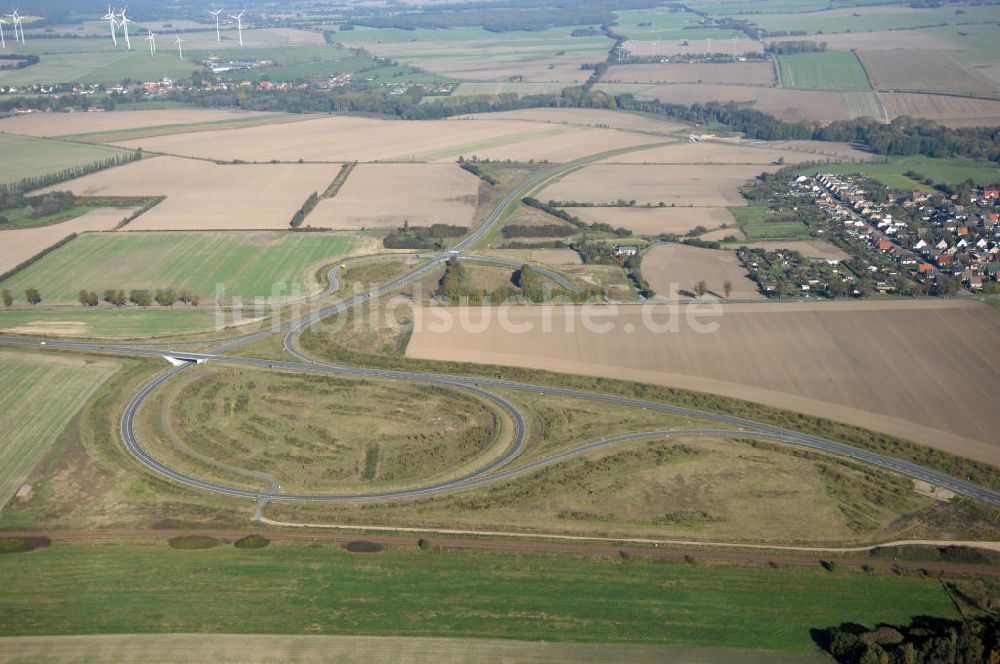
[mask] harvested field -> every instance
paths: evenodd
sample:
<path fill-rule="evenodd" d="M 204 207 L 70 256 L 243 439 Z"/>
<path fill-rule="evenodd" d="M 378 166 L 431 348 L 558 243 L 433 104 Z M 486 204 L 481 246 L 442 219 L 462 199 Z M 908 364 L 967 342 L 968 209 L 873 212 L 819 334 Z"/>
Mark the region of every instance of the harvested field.
<path fill-rule="evenodd" d="M 533 322 L 530 333 L 511 334 L 495 322 L 482 334 L 465 333 L 457 323 L 446 331 L 433 331 L 421 322 L 420 310 L 407 354 L 411 357 L 533 367 L 570 373 L 604 376 L 674 386 L 754 401 L 876 430 L 991 464 L 998 462 L 996 432 L 1000 419 L 994 398 L 1000 374 L 1000 357 L 983 340 L 1000 336 L 1000 314 L 980 303 L 949 301 L 905 302 L 767 303 L 725 305 L 718 309 L 719 317 L 699 319 L 702 324 L 718 323 L 713 333 L 700 333 L 685 323 L 683 311 L 677 333 L 656 333 L 643 323 L 641 307 L 595 307 L 590 312 L 616 312 L 614 317 L 595 318 L 600 323 L 614 323 L 612 333 L 598 333 L 583 326 L 581 307 L 567 308 L 560 315 L 576 323 L 571 336 L 558 321 L 547 334 L 541 330 L 542 307 L 527 307 L 510 312 L 511 323 Z M 649 309 L 654 321 L 667 321 L 671 306 Z M 951 361 L 956 355 L 968 359 L 960 365 Z"/>
<path fill-rule="evenodd" d="M 532 108 L 509 111 L 465 115 L 454 119 L 459 120 L 471 119 L 476 120 L 515 120 L 556 124 L 567 124 L 594 127 L 668 134 L 686 130 L 689 126 L 676 122 L 630 113 L 599 109 L 553 108 Z"/>
<path fill-rule="evenodd" d="M 537 263 L 554 266 L 575 265 L 581 265 L 582 261 L 578 253 L 570 249 L 492 249 L 481 253 L 487 256 L 493 256 L 522 261 L 526 263 Z"/>
<path fill-rule="evenodd" d="M 478 201 L 479 178 L 453 164 L 362 164 L 355 167 L 335 197 L 323 200 L 305 221 L 308 226 L 343 229 L 399 227 L 406 221 L 415 226 L 442 223 L 463 226 L 471 226 Z"/>
<path fill-rule="evenodd" d="M 128 208 L 99 208 L 69 221 L 42 227 L 0 231 L 0 273 L 11 269 L 72 234 L 96 231 L 108 231 L 114 229 L 121 221 L 129 216 L 135 210 Z"/>
<path fill-rule="evenodd" d="M 630 52 L 634 55 L 640 57 L 681 55 L 685 55 L 691 52 L 696 52 L 701 44 L 686 40 L 663 40 L 655 42 L 651 40 L 640 40 L 635 39 L 629 40 Z M 758 54 L 763 52 L 759 41 L 742 38 L 736 40 L 735 46 L 730 40 L 715 43 L 720 44 L 720 49 L 724 48 L 726 53 L 730 54 L 734 47 L 738 55 L 754 53 Z"/>
<path fill-rule="evenodd" d="M 952 41 L 924 30 L 887 30 L 881 31 L 838 33 L 826 33 L 819 35 L 796 36 L 767 38 L 767 42 L 803 41 L 826 42 L 828 50 L 839 51 L 860 50 L 864 51 L 881 50 L 910 49 L 920 48 L 930 51 L 937 51 L 954 49 L 955 45 Z"/>
<path fill-rule="evenodd" d="M 610 157 L 598 163 L 639 164 L 749 164 L 776 165 L 779 161 L 790 164 L 817 160 L 817 156 L 806 152 L 774 148 L 768 143 L 746 143 L 706 141 L 692 142 L 684 142 Z"/>
<path fill-rule="evenodd" d="M 746 235 L 741 228 L 737 227 L 731 227 L 733 228 L 719 229 L 714 230 L 699 236 L 698 239 L 705 241 L 721 241 L 732 235 L 741 241 L 746 239 Z"/>
<path fill-rule="evenodd" d="M 745 201 L 737 189 L 765 169 L 760 166 L 721 165 L 711 166 L 654 165 L 650 166 L 598 164 L 586 167 L 567 176 L 542 190 L 537 197 L 543 200 L 570 201 L 594 203 L 606 203 L 619 200 L 636 200 L 638 205 L 664 203 L 668 204 L 719 207 L 742 205 Z"/>
<path fill-rule="evenodd" d="M 0 330 L 10 334 L 32 334 L 61 337 L 84 336 L 94 338 L 141 339 L 214 330 L 227 326 L 246 325 L 257 320 L 241 317 L 239 313 L 226 314 L 223 320 L 217 320 L 216 312 L 209 307 L 194 308 L 154 309 L 127 308 L 119 309 L 103 307 L 92 308 L 79 307 L 35 310 L 22 309 L 0 310 Z"/>
<path fill-rule="evenodd" d="M 167 196 L 164 201 L 128 225 L 126 230 L 191 230 L 288 229 L 290 219 L 312 192 L 323 192 L 338 173 L 335 165 L 295 164 L 225 165 L 171 157 L 155 157 L 79 178 L 69 185 L 62 184 L 49 188 L 61 190 L 71 187 L 74 194 L 86 196 L 110 195 L 119 196 Z"/>
<path fill-rule="evenodd" d="M 875 88 L 881 90 L 897 90 L 966 94 L 1000 94 L 1000 85 L 970 68 L 965 66 L 946 53 L 929 51 L 920 48 L 911 50 L 891 50 L 859 51 L 858 54 Z"/>
<path fill-rule="evenodd" d="M 539 160 L 568 160 L 588 154 L 653 141 L 650 137 L 602 129 L 579 128 L 570 126 L 542 126 L 537 123 L 481 120 L 464 122 L 452 121 L 389 121 L 350 117 L 333 117 L 300 122 L 214 132 L 204 132 L 144 139 L 124 143 L 148 150 L 227 161 L 238 159 L 246 161 L 296 160 L 337 162 L 354 161 L 430 161 L 453 162 L 459 155 L 514 159 L 518 161 Z"/>
<path fill-rule="evenodd" d="M 458 638 L 305 635 L 187 634 L 123 634 L 117 635 L 39 637 L 10 637 L 0 640 L 0 661 L 7 662 L 6 653 L 15 654 L 27 661 L 58 660 L 111 661 L 140 664 L 148 662 L 150 652 L 168 652 L 172 662 L 199 664 L 209 660 L 219 662 L 267 663 L 278 661 L 316 662 L 335 661 L 341 664 L 370 664 L 388 661 L 405 661 L 423 664 L 460 664 L 472 659 L 481 664 L 503 664 L 514 661 L 542 661 L 554 664 L 598 664 L 611 661 L 626 661 L 638 664 L 650 664 L 677 659 L 719 664 L 737 654 L 745 664 L 813 664 L 813 657 L 773 651 L 683 646 L 607 644 L 585 644 Z M 817 655 L 815 663 L 823 662 Z"/>
<path fill-rule="evenodd" d="M 589 223 L 607 223 L 617 228 L 623 227 L 641 235 L 656 235 L 664 233 L 684 234 L 699 226 L 711 229 L 726 224 L 735 226 L 729 232 L 734 233 L 738 231 L 731 213 L 724 207 L 606 208 L 582 207 L 580 208 L 566 208 L 566 211 Z"/>
<path fill-rule="evenodd" d="M 888 114 L 892 118 L 905 115 L 913 117 L 926 118 L 951 127 L 978 126 L 993 126 L 1000 125 L 1000 100 L 996 101 L 953 96 L 905 93 L 879 93 Z"/>
<path fill-rule="evenodd" d="M 838 161 L 870 161 L 876 157 L 872 154 L 846 143 L 814 141 L 808 140 L 794 140 L 792 141 L 777 141 L 763 144 L 774 148 L 805 153 L 814 161 L 825 161 L 829 160 Z"/>
<path fill-rule="evenodd" d="M 643 255 L 641 272 L 658 296 L 670 299 L 697 297 L 691 292 L 695 283 L 702 279 L 706 282 L 709 297 L 723 298 L 723 282 L 730 281 L 733 289 L 730 296 L 732 300 L 764 299 L 753 282 L 746 275 L 746 270 L 741 266 L 733 253 L 723 250 L 707 249 L 671 243 L 656 245 Z"/>
<path fill-rule="evenodd" d="M 550 54 L 532 54 L 501 59 L 489 57 L 442 59 L 409 59 L 405 61 L 442 77 L 478 81 L 507 81 L 513 76 L 521 76 L 527 82 L 552 82 L 577 83 L 585 81 L 590 75 L 589 71 L 581 69 L 582 64 L 593 62 L 594 55 L 566 55 L 558 56 Z"/>
<path fill-rule="evenodd" d="M 174 125 L 189 125 L 230 120 L 239 120 L 250 117 L 259 117 L 267 114 L 240 111 L 220 110 L 179 109 L 175 110 L 153 110 L 119 111 L 112 113 L 37 113 L 14 116 L 0 120 L 0 131 L 35 136 L 57 136 L 136 129 Z"/>
<path fill-rule="evenodd" d="M 785 249 L 800 252 L 804 257 L 828 260 L 846 260 L 850 257 L 844 250 L 830 243 L 819 240 L 806 240 L 804 241 L 778 241 L 756 242 L 748 244 L 749 247 L 770 250 Z"/>
<path fill-rule="evenodd" d="M 703 83 L 770 87 L 776 84 L 774 66 L 769 62 L 755 62 L 738 63 L 710 63 L 678 64 L 670 63 L 621 65 L 611 66 L 601 80 L 606 82 L 668 84 L 675 83 Z"/>
<path fill-rule="evenodd" d="M 117 233 L 84 234 L 4 281 L 3 286 L 17 292 L 29 287 L 39 288 L 46 302 L 75 302 L 80 289 L 93 290 L 100 294 L 106 289 L 145 289 L 168 288 L 193 291 L 206 301 L 215 296 L 217 285 L 224 285 L 226 297 L 257 298 L 286 297 L 294 287 L 302 295 L 320 290 L 314 275 L 315 271 L 350 253 L 358 244 L 353 238 L 326 233 L 252 232 L 160 233 Z"/>
<path fill-rule="evenodd" d="M 0 451 L 0 510 L 7 503 L 35 465 L 47 452 L 67 424 L 99 385 L 120 366 L 109 359 L 95 360 L 83 358 L 4 351 L 0 351 L 0 383 L 4 388 L 0 392 L 0 428 L 4 433 Z"/>
<path fill-rule="evenodd" d="M 873 92 L 847 92 L 804 90 L 793 90 L 744 86 L 701 84 L 677 84 L 664 86 L 643 86 L 633 90 L 638 99 L 657 99 L 668 103 L 689 104 L 712 101 L 752 103 L 753 108 L 790 122 L 809 120 L 824 122 L 851 119 L 864 116 L 880 118 L 881 112 Z M 598 85 L 594 88 L 615 93 L 617 84 Z"/>

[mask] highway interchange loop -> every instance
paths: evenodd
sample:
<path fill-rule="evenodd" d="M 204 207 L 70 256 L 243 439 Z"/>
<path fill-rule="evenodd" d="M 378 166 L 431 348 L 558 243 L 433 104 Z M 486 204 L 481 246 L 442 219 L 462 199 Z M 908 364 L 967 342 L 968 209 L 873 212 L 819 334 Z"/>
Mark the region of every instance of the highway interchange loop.
<path fill-rule="evenodd" d="M 485 237 L 513 203 L 548 180 L 609 155 L 605 153 L 566 164 L 545 168 L 528 177 L 498 203 L 481 226 L 450 250 L 417 257 L 426 260 L 401 277 L 365 293 L 357 294 L 267 330 L 224 339 L 222 345 L 207 353 L 157 348 L 152 344 L 105 344 L 0 336 L 0 344 L 157 357 L 168 356 L 189 361 L 162 372 L 139 389 L 129 401 L 120 419 L 120 433 L 126 450 L 137 461 L 157 475 L 186 486 L 226 496 L 256 500 L 258 518 L 264 505 L 270 501 L 322 503 L 400 500 L 449 493 L 513 478 L 597 449 L 634 441 L 703 436 L 742 438 L 773 441 L 816 450 L 851 459 L 921 480 L 1000 508 L 1000 492 L 909 462 L 800 432 L 728 415 L 608 394 L 495 379 L 422 372 L 375 369 L 319 362 L 301 352 L 294 343 L 296 334 L 312 323 L 398 289 L 424 276 L 451 257 L 510 265 L 516 262 L 461 254 Z M 146 400 L 161 386 L 196 362 L 204 361 L 298 373 L 353 376 L 429 384 L 462 390 L 492 402 L 509 416 L 515 428 L 509 445 L 497 456 L 479 468 L 454 479 L 418 487 L 382 492 L 356 493 L 284 493 L 273 487 L 257 490 L 231 486 L 183 473 L 159 461 L 143 447 L 135 431 L 135 417 Z M 578 398 L 698 418 L 717 423 L 718 427 L 661 430 L 631 433 L 585 444 L 520 465 L 512 464 L 523 450 L 529 432 L 525 418 L 515 404 L 494 391 L 503 390 Z M 232 356 L 224 353 L 277 333 L 284 333 L 283 346 L 298 362 Z M 321 296 L 337 291 L 337 266 L 328 273 L 330 284 Z"/>

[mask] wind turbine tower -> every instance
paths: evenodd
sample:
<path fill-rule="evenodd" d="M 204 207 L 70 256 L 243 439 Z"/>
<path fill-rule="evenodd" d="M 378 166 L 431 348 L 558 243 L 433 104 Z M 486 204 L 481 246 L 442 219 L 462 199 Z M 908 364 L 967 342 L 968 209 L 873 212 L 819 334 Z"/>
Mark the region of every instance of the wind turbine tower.
<path fill-rule="evenodd" d="M 238 30 L 239 39 L 239 43 L 241 48 L 243 47 L 242 30 L 242 17 L 246 11 L 244 10 L 239 13 L 239 14 L 234 16 L 232 15 L 229 16 L 230 19 L 236 21 Z"/>
<path fill-rule="evenodd" d="M 221 42 L 221 37 L 220 33 L 219 20 L 222 9 L 218 9 L 216 10 L 208 10 L 209 14 L 214 16 L 217 36 L 217 42 Z"/>
<path fill-rule="evenodd" d="M 731 39 L 733 61 L 736 62 L 737 60 L 737 52 L 736 54 L 737 44 L 736 46 L 737 40 L 734 38 Z"/>
<path fill-rule="evenodd" d="M 2 25 L 8 24 L 4 19 L 0 18 L 0 45 L 4 51 L 6 48 L 5 38 Z"/>
<path fill-rule="evenodd" d="M 116 16 L 112 10 L 111 6 L 109 5 L 107 14 L 101 18 L 102 20 L 106 20 L 109 22 L 111 34 L 113 45 L 117 46 L 116 31 Z"/>
<path fill-rule="evenodd" d="M 8 15 L 12 20 L 15 36 L 15 42 L 19 41 L 23 44 L 25 43 L 23 33 L 23 27 L 19 13 L 19 8 L 15 8 L 12 13 Z"/>
<path fill-rule="evenodd" d="M 152 58 L 156 53 L 155 39 L 156 35 L 150 31 L 148 31 L 148 35 L 146 38 L 150 45 L 150 52 Z"/>
<path fill-rule="evenodd" d="M 181 46 L 184 41 L 179 35 L 176 38 L 175 43 L 177 46 L 180 60 L 183 60 L 183 55 L 182 46 Z"/>
<path fill-rule="evenodd" d="M 706 56 L 709 56 L 711 53 L 711 39 L 707 39 L 706 42 Z"/>
<path fill-rule="evenodd" d="M 131 47 L 128 29 L 128 24 L 134 22 L 126 16 L 126 9 L 127 8 L 123 7 L 120 13 L 120 24 L 123 29 L 123 33 L 126 43 L 128 50 L 131 50 Z"/>

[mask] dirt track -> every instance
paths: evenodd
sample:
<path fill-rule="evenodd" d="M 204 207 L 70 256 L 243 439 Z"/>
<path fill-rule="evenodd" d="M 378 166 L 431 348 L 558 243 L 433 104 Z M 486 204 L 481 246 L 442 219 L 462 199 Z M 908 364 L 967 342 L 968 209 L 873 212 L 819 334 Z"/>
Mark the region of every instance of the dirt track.
<path fill-rule="evenodd" d="M 995 566 L 934 562 L 891 561 L 858 557 L 834 557 L 818 554 L 783 552 L 777 546 L 774 554 L 740 550 L 714 550 L 692 545 L 683 547 L 617 546 L 609 544 L 563 543 L 539 541 L 433 537 L 432 546 L 454 550 L 485 550 L 521 553 L 542 553 L 588 555 L 616 555 L 641 556 L 670 563 L 687 563 L 686 556 L 696 556 L 700 561 L 739 564 L 770 564 L 812 566 L 831 561 L 850 569 L 860 569 L 865 565 L 878 570 L 891 570 L 895 567 L 912 571 L 926 571 L 932 575 L 939 571 L 952 574 L 982 574 L 1000 577 L 1000 569 Z M 362 540 L 392 546 L 416 546 L 420 538 L 390 535 L 346 534 L 252 530 L 211 529 L 207 530 L 136 530 L 122 529 L 85 531 L 0 531 L 1 537 L 47 537 L 53 540 L 128 539 L 168 539 L 181 536 L 198 535 L 234 540 L 253 532 L 275 541 L 347 543 Z"/>

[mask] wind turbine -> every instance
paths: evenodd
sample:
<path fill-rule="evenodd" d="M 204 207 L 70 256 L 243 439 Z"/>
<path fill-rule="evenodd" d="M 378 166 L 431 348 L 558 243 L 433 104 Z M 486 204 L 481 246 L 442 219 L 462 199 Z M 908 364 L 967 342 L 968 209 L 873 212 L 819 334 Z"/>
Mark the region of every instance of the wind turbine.
<path fill-rule="evenodd" d="M 215 20 L 217 36 L 217 42 L 221 42 L 221 38 L 219 24 L 219 20 L 222 9 L 215 10 L 208 10 L 209 14 L 214 16 Z"/>
<path fill-rule="evenodd" d="M 239 13 L 239 14 L 234 16 L 230 14 L 229 18 L 236 21 L 238 29 L 239 41 L 241 48 L 243 47 L 242 33 L 242 17 L 246 11 L 244 10 Z"/>
<path fill-rule="evenodd" d="M 711 53 L 711 39 L 707 39 L 706 42 L 706 56 L 710 55 Z"/>
<path fill-rule="evenodd" d="M 112 11 L 112 7 L 109 5 L 107 14 L 101 18 L 105 20 L 109 21 L 110 28 L 112 40 L 114 45 L 117 46 L 116 31 L 116 14 Z"/>
<path fill-rule="evenodd" d="M 148 31 L 148 35 L 146 38 L 150 45 L 150 51 L 151 57 L 154 56 L 156 49 L 155 43 L 155 39 L 156 35 L 150 31 Z"/>
<path fill-rule="evenodd" d="M 8 22 L 1 18 L 0 19 L 0 47 L 1 45 L 4 51 L 6 47 L 5 39 L 2 26 Z"/>
<path fill-rule="evenodd" d="M 12 13 L 7 15 L 12 19 L 14 27 L 15 37 L 15 41 L 19 41 L 23 44 L 25 43 L 23 33 L 23 26 L 21 22 L 21 18 L 18 13 L 19 8 L 15 8 Z M 20 29 L 20 38 L 17 36 Z"/>
<path fill-rule="evenodd" d="M 123 7 L 120 13 L 120 24 L 123 29 L 124 36 L 128 50 L 131 50 L 131 46 L 129 37 L 128 26 L 129 23 L 135 23 L 126 16 L 126 11 L 127 7 Z"/>
<path fill-rule="evenodd" d="M 179 58 L 183 60 L 183 53 L 181 44 L 185 41 L 178 35 L 175 40 L 175 44 L 177 45 L 179 54 Z"/>

